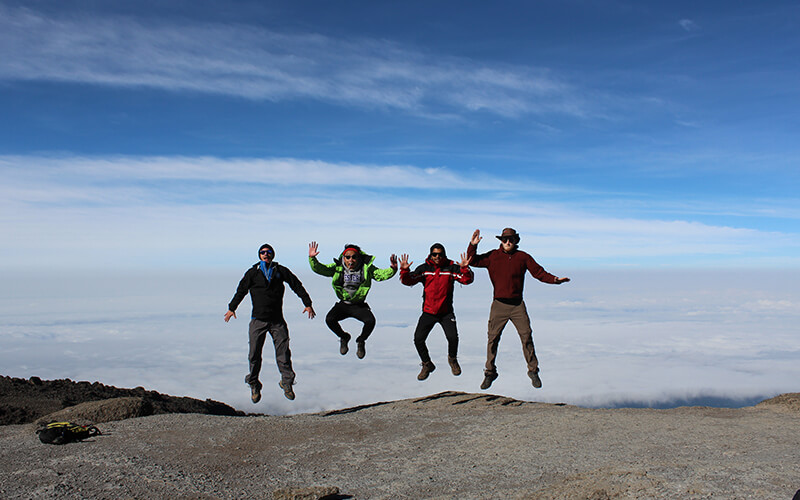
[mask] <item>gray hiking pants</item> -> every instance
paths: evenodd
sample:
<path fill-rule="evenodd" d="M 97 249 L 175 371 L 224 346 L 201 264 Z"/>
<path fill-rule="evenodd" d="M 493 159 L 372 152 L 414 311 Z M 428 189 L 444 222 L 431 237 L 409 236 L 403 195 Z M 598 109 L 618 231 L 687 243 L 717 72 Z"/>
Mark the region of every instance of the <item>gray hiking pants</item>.
<path fill-rule="evenodd" d="M 295 376 L 291 362 L 291 352 L 289 346 L 289 335 L 286 323 L 266 322 L 253 318 L 249 325 L 249 353 L 248 357 L 250 372 L 244 380 L 249 384 L 256 384 L 260 386 L 259 375 L 262 364 L 262 352 L 268 331 L 271 335 L 274 346 L 276 363 L 283 382 L 293 383 Z"/>

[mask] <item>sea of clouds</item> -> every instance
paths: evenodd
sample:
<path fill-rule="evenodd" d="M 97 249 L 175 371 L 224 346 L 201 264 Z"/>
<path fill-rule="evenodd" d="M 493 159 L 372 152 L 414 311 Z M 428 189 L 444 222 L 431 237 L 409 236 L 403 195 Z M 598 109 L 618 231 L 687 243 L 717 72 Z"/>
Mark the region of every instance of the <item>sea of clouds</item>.
<path fill-rule="evenodd" d="M 181 272 L 5 272 L 0 286 L 0 373 L 14 377 L 69 378 L 125 387 L 140 386 L 172 395 L 219 400 L 245 411 L 278 414 L 310 412 L 426 395 L 446 390 L 480 392 L 486 345 L 486 325 L 492 290 L 485 270 L 476 269 L 476 282 L 469 286 L 456 286 L 455 299 L 463 374 L 456 378 L 448 372 L 445 338 L 437 326 L 427 342 L 437 369 L 425 383 L 416 380 L 420 363 L 411 339 L 420 312 L 422 287 L 403 287 L 398 278 L 374 284 L 368 300 L 379 322 L 367 345 L 366 359 L 339 355 L 337 338 L 326 328 L 323 317 L 335 300 L 328 279 L 295 268 L 313 299 L 317 317 L 311 321 L 302 314 L 303 306 L 288 288 L 284 303 L 297 379 L 295 402 L 286 401 L 276 383 L 279 378 L 270 344 L 265 345 L 262 381 L 265 387 L 262 402 L 253 406 L 243 379 L 247 371 L 247 327 L 250 309 L 249 297 L 239 306 L 238 318 L 224 324 L 222 316 L 244 270 Z M 666 407 L 689 404 L 743 406 L 783 392 L 798 392 L 800 376 L 800 296 L 798 271 L 580 271 L 568 274 L 574 281 L 560 286 L 546 285 L 527 277 L 525 293 L 544 385 L 539 391 L 530 385 L 516 332 L 511 324 L 506 327 L 498 356 L 499 377 L 488 392 L 524 400 L 567 403 L 597 407 L 638 406 Z M 345 320 L 343 327 L 352 332 L 360 327 L 354 320 Z"/>

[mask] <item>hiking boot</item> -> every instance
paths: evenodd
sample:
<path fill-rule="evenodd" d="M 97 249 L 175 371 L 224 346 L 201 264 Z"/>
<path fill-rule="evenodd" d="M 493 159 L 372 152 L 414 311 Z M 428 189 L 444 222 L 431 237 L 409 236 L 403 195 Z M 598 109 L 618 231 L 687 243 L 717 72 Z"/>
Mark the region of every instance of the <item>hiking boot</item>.
<path fill-rule="evenodd" d="M 428 378 L 429 374 L 435 370 L 435 365 L 430 361 L 421 363 L 422 368 L 418 376 L 418 380 L 422 381 Z"/>
<path fill-rule="evenodd" d="M 528 372 L 528 376 L 530 377 L 532 384 L 534 388 L 540 388 L 542 387 L 542 383 L 540 378 L 538 374 L 538 370 L 534 371 L 530 371 Z"/>
<path fill-rule="evenodd" d="M 484 390 L 488 389 L 492 384 L 494 380 L 498 377 L 498 373 L 485 373 L 485 377 L 483 381 L 480 386 L 481 389 Z"/>
<path fill-rule="evenodd" d="M 458 376 L 462 373 L 461 368 L 457 360 L 457 358 L 453 357 L 448 357 L 448 362 L 451 368 L 451 371 L 454 376 Z"/>
<path fill-rule="evenodd" d="M 340 353 L 341 355 L 345 355 L 349 352 L 348 343 L 351 337 L 348 334 L 348 336 L 340 338 Z"/>
<path fill-rule="evenodd" d="M 365 346 L 365 342 L 363 341 L 357 341 L 357 350 L 356 354 L 359 359 L 363 359 L 365 357 L 366 353 Z"/>
<path fill-rule="evenodd" d="M 292 388 L 293 382 L 285 381 L 281 380 L 278 385 L 283 389 L 285 397 L 290 400 L 295 400 L 295 394 Z"/>
<path fill-rule="evenodd" d="M 252 384 L 251 386 L 250 384 L 251 390 L 251 399 L 254 404 L 259 402 L 261 398 L 261 394 L 260 390 L 261 388 L 261 384 Z"/>

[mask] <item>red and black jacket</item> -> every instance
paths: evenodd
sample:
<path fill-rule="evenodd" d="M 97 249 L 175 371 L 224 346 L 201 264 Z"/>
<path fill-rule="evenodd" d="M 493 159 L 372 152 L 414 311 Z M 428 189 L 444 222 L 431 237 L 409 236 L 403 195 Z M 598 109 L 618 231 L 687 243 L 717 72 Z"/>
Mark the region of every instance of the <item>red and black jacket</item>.
<path fill-rule="evenodd" d="M 458 282 L 466 285 L 472 283 L 474 278 L 472 270 L 468 267 L 461 267 L 447 258 L 438 266 L 428 257 L 425 264 L 420 265 L 413 271 L 406 269 L 400 269 L 400 281 L 407 286 L 413 286 L 418 283 L 423 283 L 423 312 L 435 315 L 446 314 L 453 311 L 453 296 L 454 282 Z"/>

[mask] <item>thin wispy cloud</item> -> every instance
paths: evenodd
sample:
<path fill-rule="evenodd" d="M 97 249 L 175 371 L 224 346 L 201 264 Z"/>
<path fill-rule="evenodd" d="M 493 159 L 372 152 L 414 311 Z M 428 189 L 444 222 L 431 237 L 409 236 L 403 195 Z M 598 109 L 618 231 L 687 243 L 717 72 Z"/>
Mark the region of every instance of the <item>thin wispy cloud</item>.
<path fill-rule="evenodd" d="M 692 32 L 697 31 L 700 29 L 696 22 L 690 19 L 684 19 L 679 20 L 678 24 L 681 28 L 687 32 Z"/>
<path fill-rule="evenodd" d="M 414 114 L 443 115 L 482 111 L 503 116 L 549 113 L 577 115 L 587 114 L 589 106 L 579 92 L 546 69 L 482 63 L 453 57 L 435 57 L 385 40 L 337 39 L 313 33 L 284 33 L 244 25 L 159 23 L 123 17 L 101 17 L 83 18 L 49 17 L 30 9 L 0 8 L 0 79 L 10 80 L 59 81 L 118 87 L 142 87 L 176 91 L 192 91 L 271 101 L 307 98 L 349 105 L 397 109 Z"/>

